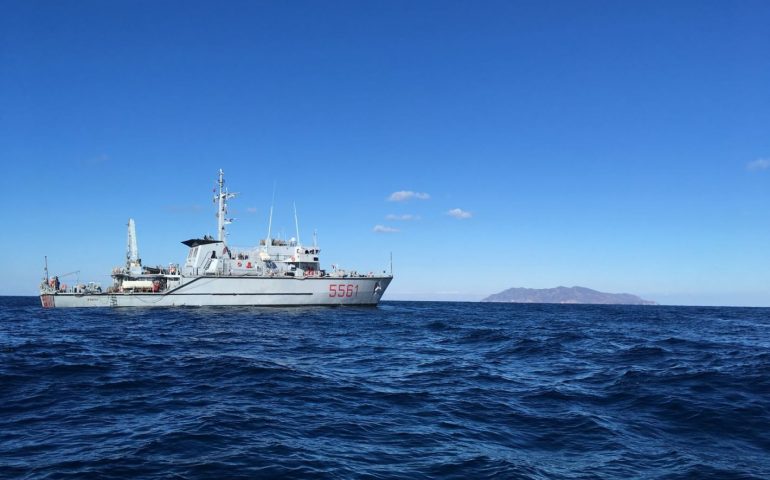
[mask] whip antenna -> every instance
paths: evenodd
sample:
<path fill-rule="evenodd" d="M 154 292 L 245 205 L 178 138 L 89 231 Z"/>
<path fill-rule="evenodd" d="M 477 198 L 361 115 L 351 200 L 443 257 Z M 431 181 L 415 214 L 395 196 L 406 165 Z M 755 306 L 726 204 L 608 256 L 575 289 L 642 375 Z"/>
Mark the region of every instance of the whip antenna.
<path fill-rule="evenodd" d="M 297 245 L 302 245 L 300 239 L 299 229 L 298 224 L 298 219 L 296 206 L 296 202 L 294 202 L 294 209 L 295 225 L 296 231 Z"/>

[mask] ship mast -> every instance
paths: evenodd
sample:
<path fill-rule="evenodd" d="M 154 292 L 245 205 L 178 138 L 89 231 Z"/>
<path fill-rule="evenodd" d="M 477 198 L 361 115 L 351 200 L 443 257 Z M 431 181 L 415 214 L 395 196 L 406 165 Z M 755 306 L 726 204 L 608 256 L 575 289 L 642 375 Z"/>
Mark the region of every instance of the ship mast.
<path fill-rule="evenodd" d="M 236 196 L 236 193 L 229 193 L 224 186 L 224 173 L 222 169 L 219 170 L 218 182 L 219 192 L 214 198 L 214 202 L 218 202 L 217 215 L 216 213 L 218 225 L 217 229 L 218 235 L 217 239 L 226 245 L 226 234 L 225 225 L 232 223 L 233 219 L 229 219 L 225 218 L 227 211 L 227 200 Z"/>

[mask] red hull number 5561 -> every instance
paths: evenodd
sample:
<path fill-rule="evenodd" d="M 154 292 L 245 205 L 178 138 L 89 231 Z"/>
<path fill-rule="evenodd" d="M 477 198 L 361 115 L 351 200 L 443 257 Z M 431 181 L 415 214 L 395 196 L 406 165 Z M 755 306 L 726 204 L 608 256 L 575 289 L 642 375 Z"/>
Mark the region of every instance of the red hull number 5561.
<path fill-rule="evenodd" d="M 329 284 L 329 297 L 350 297 L 357 296 L 358 290 L 358 285 L 350 284 Z"/>

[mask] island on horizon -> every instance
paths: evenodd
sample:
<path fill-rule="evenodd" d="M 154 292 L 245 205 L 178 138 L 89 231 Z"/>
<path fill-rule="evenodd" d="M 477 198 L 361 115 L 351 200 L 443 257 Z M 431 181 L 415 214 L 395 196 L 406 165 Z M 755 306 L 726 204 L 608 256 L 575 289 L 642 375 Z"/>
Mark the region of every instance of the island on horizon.
<path fill-rule="evenodd" d="M 601 292 L 580 286 L 568 287 L 559 286 L 555 288 L 545 289 L 517 288 L 511 288 L 484 298 L 480 302 L 524 303 L 584 304 L 639 305 L 658 305 L 655 301 L 646 300 L 632 294 L 622 293 L 617 294 Z"/>

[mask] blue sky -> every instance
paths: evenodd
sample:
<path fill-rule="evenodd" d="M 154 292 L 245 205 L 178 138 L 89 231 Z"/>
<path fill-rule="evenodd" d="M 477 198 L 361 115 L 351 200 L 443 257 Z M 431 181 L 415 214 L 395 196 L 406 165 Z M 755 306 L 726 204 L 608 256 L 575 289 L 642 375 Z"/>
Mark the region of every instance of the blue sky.
<path fill-rule="evenodd" d="M 390 299 L 473 299 L 514 286 L 539 288 L 578 285 L 614 292 L 629 292 L 671 304 L 770 305 L 770 32 L 770 2 L 715 2 L 516 2 L 399 2 L 64 2 L 4 1 L 0 18 L 0 158 L 5 168 L 1 186 L 4 191 L 1 294 L 35 294 L 45 254 L 54 273 L 81 270 L 80 279 L 108 282 L 108 270 L 124 260 L 126 219 L 136 219 L 140 253 L 146 265 L 182 261 L 186 251 L 179 241 L 216 230 L 211 192 L 218 167 L 224 169 L 231 189 L 241 193 L 230 205 L 237 222 L 230 227 L 230 244 L 248 246 L 264 236 L 274 183 L 276 188 L 274 229 L 293 236 L 292 201 L 298 206 L 302 239 L 309 243 L 316 228 L 324 262 L 366 271 L 385 268 L 393 251 L 396 279 L 388 293 Z"/>

